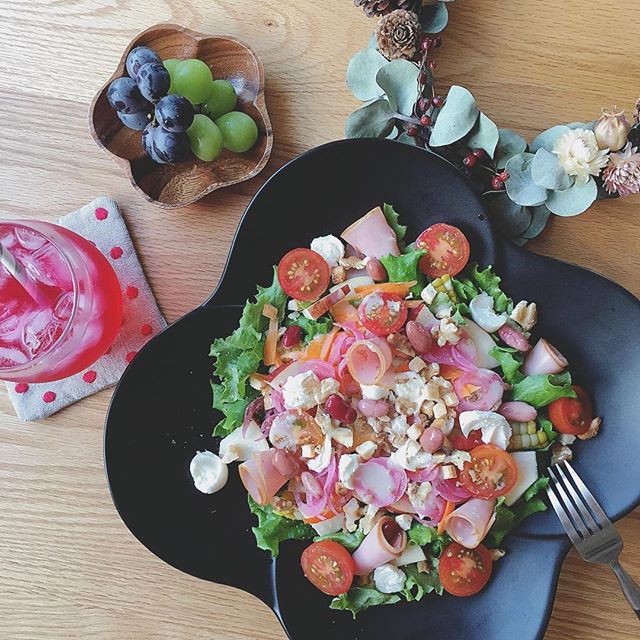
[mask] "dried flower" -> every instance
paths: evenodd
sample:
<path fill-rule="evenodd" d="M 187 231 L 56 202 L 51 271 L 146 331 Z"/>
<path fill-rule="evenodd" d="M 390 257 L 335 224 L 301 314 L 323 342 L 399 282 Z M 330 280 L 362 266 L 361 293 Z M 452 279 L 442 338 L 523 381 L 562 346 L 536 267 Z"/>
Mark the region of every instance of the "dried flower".
<path fill-rule="evenodd" d="M 608 149 L 611 151 L 618 151 L 624 147 L 627 141 L 627 136 L 632 126 L 624 115 L 624 110 L 618 112 L 615 105 L 610 113 L 603 108 L 601 117 L 596 123 L 594 131 L 599 149 Z"/>
<path fill-rule="evenodd" d="M 354 0 L 354 5 L 357 7 L 362 7 L 367 17 L 371 17 L 375 15 L 384 15 L 396 9 L 407 9 L 412 4 L 413 0 Z"/>
<path fill-rule="evenodd" d="M 635 104 L 634 117 L 635 124 L 638 125 L 640 124 L 640 97 Z"/>
<path fill-rule="evenodd" d="M 418 16 L 414 13 L 402 9 L 398 9 L 380 19 L 376 31 L 377 46 L 380 52 L 390 60 L 402 58 L 412 60 L 417 50 L 420 27 Z"/>
<path fill-rule="evenodd" d="M 598 176 L 602 168 L 608 164 L 608 149 L 599 150 L 594 132 L 587 129 L 573 129 L 559 137 L 554 144 L 553 153 L 558 156 L 561 164 L 568 175 L 575 176 L 578 182 L 587 183 L 591 175 Z"/>
<path fill-rule="evenodd" d="M 628 143 L 622 152 L 611 154 L 610 163 L 603 173 L 604 184 L 610 195 L 616 193 L 623 197 L 640 192 L 640 154 L 637 149 Z"/>

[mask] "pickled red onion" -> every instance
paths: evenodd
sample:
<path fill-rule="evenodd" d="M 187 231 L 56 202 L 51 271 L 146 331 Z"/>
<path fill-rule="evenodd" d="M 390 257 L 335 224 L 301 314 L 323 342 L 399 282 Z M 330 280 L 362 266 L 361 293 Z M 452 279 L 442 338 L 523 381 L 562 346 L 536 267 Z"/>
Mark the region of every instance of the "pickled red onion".
<path fill-rule="evenodd" d="M 473 495 L 463 486 L 459 485 L 456 478 L 444 479 L 439 475 L 432 481 L 433 490 L 439 495 L 446 500 L 453 503 L 459 503 L 469 499 Z"/>
<path fill-rule="evenodd" d="M 500 375 L 493 371 L 486 369 L 476 369 L 472 371 L 466 371 L 453 381 L 454 390 L 459 399 L 457 410 L 459 412 L 472 410 L 493 411 L 501 403 L 504 391 L 503 381 Z"/>
<path fill-rule="evenodd" d="M 438 476 L 439 472 L 438 466 L 434 466 L 430 468 L 425 468 L 418 471 L 408 471 L 407 474 L 408 477 L 411 482 L 421 482 L 432 481 Z"/>
<path fill-rule="evenodd" d="M 274 389 L 280 390 L 286 381 L 291 377 L 309 371 L 311 371 L 317 375 L 320 380 L 331 377 L 335 377 L 335 368 L 329 363 L 325 361 L 317 359 L 311 359 L 306 361 L 298 360 L 293 362 L 280 370 L 268 383 Z"/>
<path fill-rule="evenodd" d="M 392 360 L 392 353 L 389 345 L 386 340 L 378 337 L 374 337 L 364 340 L 358 340 L 351 345 L 346 355 L 347 365 L 351 374 L 355 380 L 361 384 L 370 385 L 378 383 L 390 367 Z"/>
<path fill-rule="evenodd" d="M 522 333 L 517 329 L 506 324 L 498 330 L 498 334 L 501 340 L 511 347 L 523 352 L 529 351 L 530 345 L 528 341 Z"/>
<path fill-rule="evenodd" d="M 296 503 L 300 511 L 306 518 L 310 518 L 318 516 L 326 509 L 328 500 L 334 492 L 337 475 L 337 466 L 335 456 L 333 456 L 329 465 L 321 474 L 315 474 L 312 472 L 306 472 L 318 482 L 322 489 L 320 493 L 312 493 L 306 486 L 310 483 L 299 482 L 293 492 Z M 301 498 L 304 493 L 305 499 Z"/>
<path fill-rule="evenodd" d="M 284 400 L 282 392 L 278 390 L 273 389 L 270 393 L 271 403 L 273 407 L 277 413 L 283 413 L 286 409 L 284 404 Z"/>
<path fill-rule="evenodd" d="M 528 422 L 537 418 L 537 410 L 532 406 L 524 402 L 519 401 L 505 402 L 498 408 L 498 413 L 504 416 L 507 420 L 515 422 Z"/>
<path fill-rule="evenodd" d="M 405 493 L 407 486 L 407 476 L 405 470 L 388 458 L 373 458 L 359 466 L 352 477 L 352 485 L 364 503 L 379 507 L 385 507 L 398 501 Z"/>
<path fill-rule="evenodd" d="M 264 403 L 264 398 L 261 396 L 252 401 L 248 404 L 245 410 L 243 423 L 242 428 L 242 434 L 246 436 L 247 429 L 249 425 L 254 419 L 256 413 L 264 411 L 265 406 Z M 258 423 L 257 419 L 255 422 Z"/>

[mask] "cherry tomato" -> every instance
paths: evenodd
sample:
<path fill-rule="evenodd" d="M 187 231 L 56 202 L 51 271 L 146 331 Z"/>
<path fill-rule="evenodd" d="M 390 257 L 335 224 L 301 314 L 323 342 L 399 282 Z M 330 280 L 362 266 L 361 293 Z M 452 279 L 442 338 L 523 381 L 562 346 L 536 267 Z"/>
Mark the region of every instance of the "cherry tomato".
<path fill-rule="evenodd" d="M 399 331 L 403 326 L 407 318 L 408 312 L 403 299 L 398 295 L 382 292 L 374 292 L 364 297 L 358 309 L 358 316 L 360 321 L 364 327 L 373 333 L 379 336 L 385 336 Z"/>
<path fill-rule="evenodd" d="M 473 549 L 468 549 L 455 542 L 445 548 L 440 558 L 438 571 L 441 582 L 446 591 L 455 596 L 464 597 L 476 594 L 485 587 L 492 573 L 492 559 L 488 550 L 482 544 Z"/>
<path fill-rule="evenodd" d="M 415 243 L 416 248 L 427 250 L 427 254 L 420 259 L 419 268 L 423 273 L 432 278 L 440 277 L 446 274 L 454 276 L 464 269 L 469 259 L 470 251 L 469 242 L 461 230 L 454 226 L 443 223 L 438 223 L 428 228 L 419 235 Z"/>
<path fill-rule="evenodd" d="M 322 295 L 329 285 L 330 279 L 330 271 L 328 263 L 320 254 L 310 249 L 299 248 L 288 252 L 281 260 L 277 271 L 280 284 L 287 295 L 297 300 L 306 301 L 315 301 Z"/>
<path fill-rule="evenodd" d="M 505 451 L 493 445 L 482 444 L 471 451 L 471 461 L 465 463 L 461 475 L 461 480 L 466 489 L 475 496 L 486 499 L 495 498 L 505 495 L 515 486 L 518 478 L 518 469 L 511 455 Z"/>
<path fill-rule="evenodd" d="M 472 430 L 466 438 L 463 434 L 451 435 L 450 438 L 452 447 L 457 450 L 469 451 L 483 444 L 481 430 Z"/>
<path fill-rule="evenodd" d="M 572 388 L 578 397 L 570 398 L 566 397 L 553 401 L 548 407 L 548 411 L 549 417 L 556 429 L 562 433 L 574 435 L 581 435 L 587 431 L 593 419 L 592 403 L 586 391 L 575 384 Z"/>
<path fill-rule="evenodd" d="M 355 568 L 355 564 L 349 552 L 341 545 L 334 541 L 324 540 L 312 544 L 306 548 L 301 557 L 301 564 L 305 577 L 316 587 L 325 594 L 336 596 L 347 592 L 352 585 Z"/>

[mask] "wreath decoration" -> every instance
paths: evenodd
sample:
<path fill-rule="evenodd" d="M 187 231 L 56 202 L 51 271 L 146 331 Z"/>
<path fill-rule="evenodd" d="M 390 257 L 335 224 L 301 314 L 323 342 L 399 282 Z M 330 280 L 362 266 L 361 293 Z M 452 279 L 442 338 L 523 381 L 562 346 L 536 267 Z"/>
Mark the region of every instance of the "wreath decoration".
<path fill-rule="evenodd" d="M 501 232 L 521 246 L 542 232 L 551 214 L 562 216 L 575 216 L 585 211 L 598 199 L 623 197 L 640 192 L 640 98 L 636 103 L 632 123 L 625 117 L 623 109 L 603 110 L 601 118 L 587 123 L 577 122 L 555 126 L 541 133 L 530 143 L 512 130 L 498 127 L 478 106 L 472 94 L 462 86 L 452 85 L 446 97 L 435 92 L 433 51 L 442 45 L 441 33 L 448 24 L 448 0 L 354 0 L 355 6 L 362 8 L 368 17 L 379 17 L 376 29 L 368 45 L 350 60 L 346 75 L 347 84 L 355 97 L 366 103 L 349 115 L 345 127 L 346 137 L 383 137 L 424 148 L 443 157 L 465 172 L 484 197 L 491 215 Z"/>

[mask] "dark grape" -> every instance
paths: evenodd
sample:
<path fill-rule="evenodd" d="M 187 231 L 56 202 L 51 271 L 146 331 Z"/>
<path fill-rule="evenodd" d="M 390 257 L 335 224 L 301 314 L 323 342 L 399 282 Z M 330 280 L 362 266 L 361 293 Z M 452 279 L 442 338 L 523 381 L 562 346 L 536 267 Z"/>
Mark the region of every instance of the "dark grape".
<path fill-rule="evenodd" d="M 153 125 L 153 123 L 149 123 L 145 128 L 142 134 L 142 143 L 143 149 L 148 156 L 154 161 L 160 163 L 161 161 L 155 153 L 153 146 L 153 140 L 156 132 L 158 128 Z"/>
<path fill-rule="evenodd" d="M 182 132 L 171 132 L 167 131 L 161 127 L 157 127 L 151 139 L 152 149 L 159 162 L 165 164 L 172 164 L 183 161 L 189 158 L 190 154 L 190 142 L 186 133 Z"/>
<path fill-rule="evenodd" d="M 126 66 L 127 71 L 130 77 L 136 80 L 138 75 L 139 69 L 144 65 L 151 62 L 160 63 L 162 62 L 160 56 L 151 48 L 143 46 L 139 46 L 132 50 L 127 57 Z"/>
<path fill-rule="evenodd" d="M 165 130 L 175 132 L 184 132 L 190 127 L 194 119 L 194 109 L 190 101 L 182 96 L 175 94 L 164 96 L 156 106 L 155 115 L 158 122 Z"/>
<path fill-rule="evenodd" d="M 150 123 L 150 114 L 144 110 L 140 112 L 131 114 L 126 114 L 119 112 L 117 112 L 118 117 L 126 127 L 135 130 L 143 130 Z"/>
<path fill-rule="evenodd" d="M 158 102 L 161 98 L 167 94 L 171 83 L 171 79 L 169 73 L 162 63 L 151 62 L 144 65 L 139 69 L 136 82 L 141 93 L 145 98 L 154 103 Z"/>
<path fill-rule="evenodd" d="M 112 107 L 119 112 L 126 114 L 138 113 L 147 110 L 148 106 L 148 102 L 141 94 L 135 81 L 128 77 L 121 77 L 113 81 L 109 86 L 107 93 L 107 98 Z"/>

